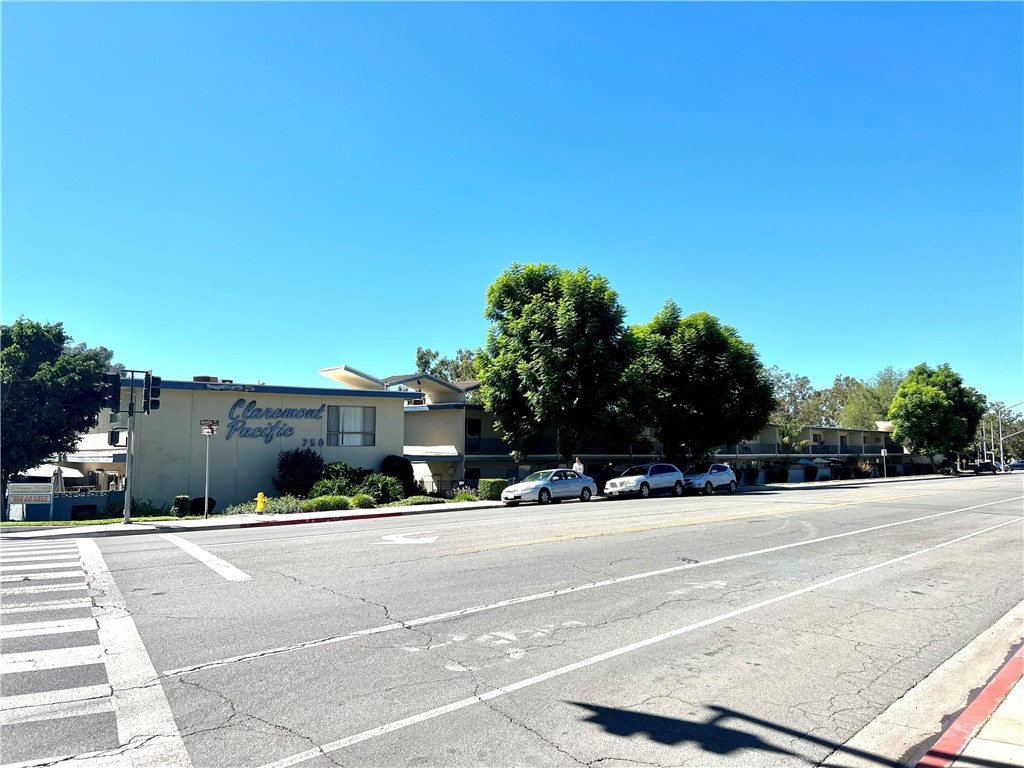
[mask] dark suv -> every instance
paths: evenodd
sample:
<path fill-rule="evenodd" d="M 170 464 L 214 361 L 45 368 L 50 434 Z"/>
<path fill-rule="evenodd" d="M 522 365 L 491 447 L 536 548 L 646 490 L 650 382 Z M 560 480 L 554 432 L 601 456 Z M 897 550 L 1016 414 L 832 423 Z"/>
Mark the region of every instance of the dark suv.
<path fill-rule="evenodd" d="M 973 470 L 974 474 L 978 475 L 983 472 L 990 472 L 996 475 L 997 469 L 994 463 L 988 460 L 981 460 L 968 467 Z"/>

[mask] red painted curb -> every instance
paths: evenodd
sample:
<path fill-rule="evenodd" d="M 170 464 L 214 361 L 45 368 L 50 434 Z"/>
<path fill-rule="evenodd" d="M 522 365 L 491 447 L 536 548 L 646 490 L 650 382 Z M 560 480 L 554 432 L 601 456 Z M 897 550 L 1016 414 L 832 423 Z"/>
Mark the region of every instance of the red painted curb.
<path fill-rule="evenodd" d="M 1024 646 L 1019 646 L 1014 654 L 1003 666 L 975 699 L 946 730 L 923 758 L 916 764 L 916 768 L 949 768 L 964 750 L 971 739 L 992 714 L 1024 674 Z"/>
<path fill-rule="evenodd" d="M 247 528 L 289 525 L 357 520 L 401 516 L 407 514 L 403 512 L 392 512 L 375 514 L 334 516 L 319 518 L 307 518 L 288 520 L 271 520 L 248 523 L 244 523 L 238 526 L 240 528 Z"/>

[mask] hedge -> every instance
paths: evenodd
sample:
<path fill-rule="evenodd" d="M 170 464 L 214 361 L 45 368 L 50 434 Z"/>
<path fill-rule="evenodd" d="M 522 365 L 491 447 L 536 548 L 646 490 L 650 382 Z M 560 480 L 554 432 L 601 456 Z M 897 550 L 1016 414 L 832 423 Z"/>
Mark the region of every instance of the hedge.
<path fill-rule="evenodd" d="M 478 494 L 481 499 L 490 500 L 500 500 L 502 491 L 509 485 L 509 480 L 505 479 L 489 478 L 487 479 L 480 479 L 478 485 Z"/>

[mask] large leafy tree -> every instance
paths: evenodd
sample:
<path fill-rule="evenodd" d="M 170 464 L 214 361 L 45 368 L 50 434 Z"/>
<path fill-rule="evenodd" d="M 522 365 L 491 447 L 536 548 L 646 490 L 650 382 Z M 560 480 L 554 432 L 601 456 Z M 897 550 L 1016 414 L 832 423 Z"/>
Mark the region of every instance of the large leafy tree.
<path fill-rule="evenodd" d="M 428 373 L 450 382 L 468 381 L 477 379 L 476 358 L 481 349 L 458 349 L 454 357 L 443 356 L 437 351 L 428 348 L 418 347 L 416 357 L 416 371 Z"/>
<path fill-rule="evenodd" d="M 20 317 L 13 325 L 0 327 L 0 386 L 2 434 L 0 449 L 3 488 L 16 475 L 40 464 L 53 455 L 74 451 L 79 434 L 95 426 L 102 401 L 102 376 L 111 366 L 112 352 L 104 347 L 88 349 L 82 344 L 73 347 L 61 323 L 43 324 Z"/>
<path fill-rule="evenodd" d="M 798 422 L 805 425 L 817 424 L 820 416 L 821 406 L 816 400 L 816 392 L 808 377 L 794 374 L 781 370 L 778 366 L 773 366 L 766 372 L 772 384 L 776 403 L 770 417 L 771 423 L 780 424 L 790 422 Z"/>
<path fill-rule="evenodd" d="M 582 442 L 599 439 L 619 426 L 622 415 L 622 374 L 625 364 L 624 325 L 625 312 L 606 279 L 582 267 L 574 272 L 550 264 L 512 265 L 488 288 L 485 315 L 491 322 L 486 347 L 476 359 L 483 402 L 507 440 L 524 440 L 524 454 L 529 452 L 530 441 L 549 427 L 557 430 L 559 454 L 568 461 Z"/>
<path fill-rule="evenodd" d="M 973 388 L 964 386 L 962 378 L 947 363 L 935 368 L 922 364 L 910 370 L 897 391 L 887 415 L 894 426 L 893 439 L 907 446 L 914 452 L 926 454 L 949 454 L 963 452 L 972 442 L 982 416 L 986 409 L 986 398 Z"/>
<path fill-rule="evenodd" d="M 684 318 L 677 304 L 669 299 L 651 322 L 630 328 L 631 362 L 624 376 L 630 391 L 631 411 L 641 423 L 652 424 L 668 459 L 678 462 L 707 455 L 716 446 L 753 437 L 766 426 L 775 404 L 772 382 L 752 344 L 741 339 L 736 330 L 706 312 L 699 312 Z"/>
<path fill-rule="evenodd" d="M 861 381 L 851 390 L 842 410 L 839 420 L 839 426 L 850 429 L 875 429 L 875 421 L 887 419 L 889 410 L 896 393 L 906 376 L 904 371 L 894 369 L 890 366 L 881 371 L 872 379 Z"/>

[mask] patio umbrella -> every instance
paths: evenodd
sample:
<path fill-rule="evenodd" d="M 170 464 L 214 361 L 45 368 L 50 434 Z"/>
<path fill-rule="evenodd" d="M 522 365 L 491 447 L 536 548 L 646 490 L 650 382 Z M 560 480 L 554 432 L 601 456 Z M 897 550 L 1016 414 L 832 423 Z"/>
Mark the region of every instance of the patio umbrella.
<path fill-rule="evenodd" d="M 66 492 L 64 481 L 63 471 L 60 466 L 56 466 L 53 473 L 52 479 L 53 489 L 54 493 L 62 493 Z"/>

